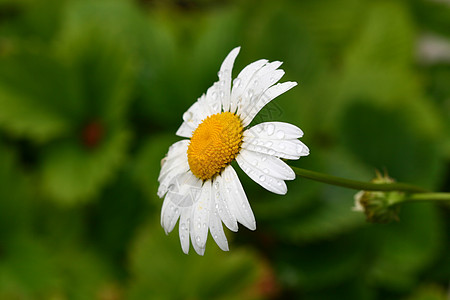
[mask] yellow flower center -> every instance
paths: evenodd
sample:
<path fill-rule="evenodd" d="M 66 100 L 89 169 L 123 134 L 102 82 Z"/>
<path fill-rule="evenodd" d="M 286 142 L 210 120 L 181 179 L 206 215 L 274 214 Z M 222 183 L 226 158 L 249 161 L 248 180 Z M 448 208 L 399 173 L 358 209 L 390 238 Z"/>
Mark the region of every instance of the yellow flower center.
<path fill-rule="evenodd" d="M 228 165 L 233 161 L 239 152 L 243 137 L 243 127 L 240 118 L 236 115 L 230 112 L 223 112 L 208 117 L 201 122 L 193 134 L 187 151 L 188 161 L 190 169 L 195 176 L 203 180 L 207 180 L 212 178 L 219 173 Z"/>

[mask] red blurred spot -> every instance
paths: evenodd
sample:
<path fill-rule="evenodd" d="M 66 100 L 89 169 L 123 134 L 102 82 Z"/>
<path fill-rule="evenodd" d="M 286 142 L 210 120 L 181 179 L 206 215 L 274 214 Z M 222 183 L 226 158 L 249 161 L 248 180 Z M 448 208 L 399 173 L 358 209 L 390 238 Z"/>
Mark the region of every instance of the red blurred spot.
<path fill-rule="evenodd" d="M 88 148 L 95 148 L 101 141 L 104 135 L 104 128 L 100 122 L 96 120 L 89 122 L 82 130 L 81 137 L 83 145 L 84 145 Z"/>

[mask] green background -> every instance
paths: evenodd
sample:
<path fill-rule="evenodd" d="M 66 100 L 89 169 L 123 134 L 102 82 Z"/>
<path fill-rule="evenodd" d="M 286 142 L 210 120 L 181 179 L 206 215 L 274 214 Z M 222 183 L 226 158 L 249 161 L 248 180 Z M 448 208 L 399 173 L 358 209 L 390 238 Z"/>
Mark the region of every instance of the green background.
<path fill-rule="evenodd" d="M 289 183 L 286 197 L 271 194 L 237 170 L 258 222 L 254 233 L 241 226 L 238 234 L 227 231 L 231 252 L 222 252 L 209 237 L 205 257 L 182 253 L 176 231 L 166 236 L 159 224 L 161 201 L 156 195 L 161 160 L 170 145 L 181 138 L 174 136 L 184 111 L 216 80 L 220 64 L 232 47 L 243 46 L 234 68 L 234 76 L 247 64 L 261 58 L 284 61 L 285 80 L 298 81 L 299 85 L 267 106 L 254 121 L 286 121 L 297 125 L 306 133 L 302 139 L 312 152 L 292 165 L 354 179 L 369 180 L 375 176 L 375 169 L 387 170 L 392 178 L 438 191 L 450 192 L 450 5 L 436 1 L 366 0 L 251 1 L 167 0 L 152 1 L 0 0 L 0 299 L 97 299 L 101 300 L 144 299 L 446 299 L 450 274 L 450 206 L 422 203 L 404 205 L 399 222 L 383 225 L 365 223 L 364 215 L 352 211 L 354 191 L 326 185 L 299 178 Z M 443 49 L 435 45 L 433 37 L 445 43 Z"/>

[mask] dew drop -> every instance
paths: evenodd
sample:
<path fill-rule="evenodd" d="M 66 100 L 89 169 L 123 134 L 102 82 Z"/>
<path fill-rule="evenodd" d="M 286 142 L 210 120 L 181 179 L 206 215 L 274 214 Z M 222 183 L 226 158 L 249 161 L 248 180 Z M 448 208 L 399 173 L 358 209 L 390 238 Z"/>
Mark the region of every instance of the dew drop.
<path fill-rule="evenodd" d="M 268 153 L 270 155 L 274 155 L 275 153 L 275 151 L 273 150 L 269 150 Z"/>
<path fill-rule="evenodd" d="M 218 71 L 218 77 L 221 77 L 223 73 L 222 71 Z"/>
<path fill-rule="evenodd" d="M 233 80 L 233 84 L 235 87 L 239 87 L 241 83 L 241 79 L 239 78 L 237 78 Z"/>
<path fill-rule="evenodd" d="M 211 96 L 213 100 L 217 100 L 217 93 L 215 92 L 214 91 L 211 95 Z"/>
<path fill-rule="evenodd" d="M 216 239 L 218 238 L 217 234 L 214 234 L 213 238 L 214 236 L 214 239 Z"/>
<path fill-rule="evenodd" d="M 190 112 L 188 111 L 184 113 L 183 116 L 183 120 L 187 122 L 191 121 L 193 116 L 194 115 Z"/>
<path fill-rule="evenodd" d="M 197 228 L 200 229 L 201 227 L 201 223 L 199 221 L 197 224 Z"/>
<path fill-rule="evenodd" d="M 203 223 L 203 228 L 206 228 L 207 226 L 207 224 L 205 223 Z"/>
<path fill-rule="evenodd" d="M 297 153 L 300 154 L 302 153 L 303 147 L 301 146 L 297 146 Z"/>
<path fill-rule="evenodd" d="M 197 236 L 196 239 L 197 244 L 200 246 L 201 246 L 201 240 L 200 236 Z"/>
<path fill-rule="evenodd" d="M 263 175 L 262 174 L 259 178 L 261 182 L 264 182 L 266 179 L 267 178 Z"/>
<path fill-rule="evenodd" d="M 267 174 L 269 173 L 269 169 L 266 168 L 262 171 Z"/>
<path fill-rule="evenodd" d="M 221 92 L 219 94 L 220 98 L 224 98 L 225 94 L 223 91 L 219 91 Z"/>
<path fill-rule="evenodd" d="M 265 145 L 267 147 L 271 147 L 273 143 L 270 141 L 268 142 L 266 142 Z"/>
<path fill-rule="evenodd" d="M 284 150 L 286 148 L 285 144 L 279 144 L 279 148 L 282 150 Z"/>
<path fill-rule="evenodd" d="M 255 128 L 257 133 L 261 133 L 263 130 L 262 126 L 256 126 Z"/>
<path fill-rule="evenodd" d="M 267 130 L 267 134 L 270 135 L 272 135 L 274 133 L 275 127 L 273 124 L 268 124 L 266 130 Z"/>
<path fill-rule="evenodd" d="M 250 88 L 247 92 L 246 96 L 247 98 L 251 98 L 253 95 L 253 90 L 251 89 Z"/>
<path fill-rule="evenodd" d="M 262 156 L 261 161 L 266 161 L 267 159 L 267 157 L 266 156 Z"/>
<path fill-rule="evenodd" d="M 276 135 L 278 137 L 276 138 L 283 139 L 285 137 L 285 133 L 283 131 L 279 130 Z"/>

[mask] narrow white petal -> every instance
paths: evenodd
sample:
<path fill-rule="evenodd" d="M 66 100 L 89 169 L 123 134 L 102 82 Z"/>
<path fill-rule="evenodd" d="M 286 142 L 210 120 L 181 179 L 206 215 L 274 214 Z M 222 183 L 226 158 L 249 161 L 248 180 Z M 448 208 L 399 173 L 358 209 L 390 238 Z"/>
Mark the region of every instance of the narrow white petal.
<path fill-rule="evenodd" d="M 243 118 L 243 119 L 247 116 L 247 112 L 258 102 L 260 98 L 266 90 L 276 83 L 281 79 L 285 72 L 277 69 L 283 62 L 276 61 L 274 62 L 268 63 L 256 72 L 253 76 L 249 84 L 248 84 L 243 92 L 243 100 L 238 108 L 237 114 Z"/>
<path fill-rule="evenodd" d="M 295 173 L 287 164 L 277 157 L 255 152 L 250 150 L 242 149 L 239 154 L 245 160 L 264 173 L 276 178 L 284 180 L 291 180 L 295 179 Z"/>
<path fill-rule="evenodd" d="M 233 64 L 240 50 L 240 47 L 236 47 L 229 53 L 223 62 L 221 66 L 220 70 L 218 74 L 219 78 L 219 86 L 221 87 L 219 93 L 220 100 L 221 98 L 223 111 L 229 111 L 230 107 L 231 84 Z"/>
<path fill-rule="evenodd" d="M 287 193 L 287 187 L 284 181 L 280 179 L 275 178 L 264 172 L 255 167 L 244 159 L 242 155 L 238 155 L 236 159 L 239 165 L 250 178 L 259 184 L 266 189 L 274 193 L 283 195 Z"/>
<path fill-rule="evenodd" d="M 215 202 L 213 199 L 211 202 L 211 209 L 210 207 L 211 212 L 209 222 L 209 228 L 211 235 L 219 247 L 224 251 L 228 251 L 229 249 L 227 239 L 223 230 L 222 223 L 215 207 Z"/>
<path fill-rule="evenodd" d="M 177 178 L 177 177 L 186 173 L 189 171 L 189 165 L 187 161 L 187 160 L 180 165 L 176 166 L 165 173 L 165 175 L 159 180 L 160 184 L 158 188 L 157 195 L 161 198 L 167 193 L 170 185 L 173 180 Z"/>
<path fill-rule="evenodd" d="M 182 249 L 185 254 L 188 254 L 189 250 L 190 241 L 189 236 L 190 238 L 190 219 L 192 207 L 186 207 L 182 208 L 181 213 L 179 225 L 179 233 L 180 241 Z"/>
<path fill-rule="evenodd" d="M 266 61 L 268 60 L 262 59 L 252 63 L 248 65 L 241 71 L 237 77 L 233 82 L 233 85 L 231 93 L 230 111 L 234 113 L 236 110 L 240 102 L 243 101 L 242 97 L 244 96 L 243 93 L 255 73 L 268 62 Z"/>
<path fill-rule="evenodd" d="M 223 185 L 221 188 L 222 194 L 224 195 L 231 212 L 236 218 L 238 222 L 239 222 L 251 230 L 256 230 L 256 222 L 251 208 L 243 188 L 235 171 L 232 166 L 228 166 L 222 173 Z"/>
<path fill-rule="evenodd" d="M 297 139 L 281 140 L 271 140 L 255 138 L 244 137 L 242 146 L 241 147 L 248 150 L 282 158 L 294 160 L 298 159 L 302 156 L 306 156 L 309 154 L 309 150 L 307 146 L 303 143 Z"/>
<path fill-rule="evenodd" d="M 190 127 L 194 125 L 186 122 L 183 122 L 181 126 L 178 129 L 176 133 L 176 135 L 183 137 L 189 138 L 193 136 L 192 135 L 196 127 Z"/>
<path fill-rule="evenodd" d="M 244 131 L 244 137 L 264 139 L 271 139 L 269 140 L 278 139 L 293 139 L 302 138 L 303 134 L 302 130 L 296 126 L 289 123 L 279 122 L 264 122 L 266 123 L 261 123 L 250 128 Z"/>
<path fill-rule="evenodd" d="M 177 132 L 177 134 L 180 133 L 180 136 L 185 137 L 191 137 L 191 134 L 190 136 L 186 136 L 188 133 L 186 128 L 188 127 L 193 128 L 194 131 L 204 118 L 206 118 L 209 114 L 208 110 L 204 109 L 207 107 L 205 105 L 201 105 L 201 103 L 206 96 L 202 95 L 183 115 L 183 120 L 184 122 L 180 127 Z"/>
<path fill-rule="evenodd" d="M 191 220 L 191 240 L 194 248 L 198 254 L 203 255 L 205 248 L 208 232 L 209 224 L 211 193 L 211 181 L 209 180 L 203 184 L 200 196 L 197 202 L 194 203 Z"/>
<path fill-rule="evenodd" d="M 231 211 L 227 200 L 226 193 L 223 182 L 222 175 L 220 175 L 215 178 L 213 185 L 213 191 L 215 203 L 215 208 L 220 218 L 225 225 L 232 231 L 237 232 L 238 230 L 238 226 L 236 218 Z"/>
<path fill-rule="evenodd" d="M 247 115 L 243 120 L 243 126 L 249 125 L 254 118 L 261 109 L 268 103 L 278 96 L 282 94 L 298 84 L 295 82 L 283 82 L 285 83 L 280 83 L 267 89 L 256 102 L 254 102 L 251 108 L 247 109 L 246 114 Z"/>
<path fill-rule="evenodd" d="M 176 177 L 170 182 L 167 193 L 163 205 L 161 217 L 162 225 L 166 232 L 166 234 L 172 231 L 180 215 L 182 207 L 191 207 L 198 197 L 199 192 L 201 185 L 201 181 L 194 176 L 190 171 Z"/>

